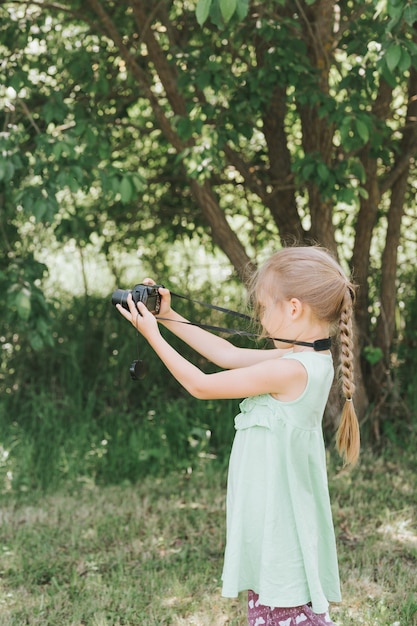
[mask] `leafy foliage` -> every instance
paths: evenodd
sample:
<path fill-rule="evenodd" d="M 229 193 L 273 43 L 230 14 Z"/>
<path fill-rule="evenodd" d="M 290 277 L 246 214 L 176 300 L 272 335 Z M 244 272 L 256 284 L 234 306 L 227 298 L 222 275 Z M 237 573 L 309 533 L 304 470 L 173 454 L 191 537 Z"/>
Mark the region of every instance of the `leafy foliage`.
<path fill-rule="evenodd" d="M 220 466 L 226 462 L 233 433 L 233 418 L 237 410 L 237 401 L 202 402 L 188 398 L 145 343 L 139 339 L 132 328 L 127 327 L 111 304 L 109 299 L 85 296 L 55 308 L 52 321 L 53 346 L 34 346 L 16 342 L 5 347 L 9 355 L 0 372 L 0 391 L 2 398 L 0 409 L 0 450 L 6 451 L 5 463 L 0 468 L 0 491 L 7 487 L 17 492 L 40 488 L 46 491 L 57 488 L 65 482 L 76 483 L 84 480 L 107 484 L 129 481 L 134 482 L 151 473 L 160 475 L 171 470 L 192 468 L 204 458 L 216 459 Z M 178 301 L 178 308 L 191 319 L 208 320 L 201 308 L 185 301 Z M 139 358 L 145 363 L 146 377 L 139 381 L 131 381 L 129 368 L 132 361 Z M 210 372 L 210 366 L 182 345 L 177 345 L 180 350 L 203 369 Z"/>
<path fill-rule="evenodd" d="M 49 346 L 53 338 L 53 309 L 42 294 L 49 264 L 40 261 L 38 242 L 51 247 L 74 241 L 80 254 L 91 244 L 104 254 L 116 282 L 123 276 L 119 264 L 121 253 L 139 248 L 142 260 L 153 270 L 168 271 L 171 246 L 198 240 L 207 251 L 221 249 L 240 278 L 270 251 L 285 241 L 318 242 L 339 253 L 343 262 L 354 268 L 360 287 L 357 308 L 358 350 L 364 354 L 362 365 L 367 389 L 362 389 L 361 410 L 375 400 L 387 381 L 384 376 L 396 335 L 396 278 L 390 268 L 396 267 L 404 213 L 413 213 L 416 144 L 415 103 L 417 53 L 414 4 L 406 1 L 319 3 L 315 2 L 224 0 L 156 3 L 144 0 L 104 3 L 94 0 L 50 4 L 41 0 L 34 2 L 1 2 L 0 133 L 0 232 L 6 256 L 0 260 L 0 286 L 9 299 L 2 345 L 25 344 L 37 349 Z M 369 348 L 383 353 L 383 360 L 369 363 Z M 415 257 L 415 245 L 410 245 L 405 263 Z"/>

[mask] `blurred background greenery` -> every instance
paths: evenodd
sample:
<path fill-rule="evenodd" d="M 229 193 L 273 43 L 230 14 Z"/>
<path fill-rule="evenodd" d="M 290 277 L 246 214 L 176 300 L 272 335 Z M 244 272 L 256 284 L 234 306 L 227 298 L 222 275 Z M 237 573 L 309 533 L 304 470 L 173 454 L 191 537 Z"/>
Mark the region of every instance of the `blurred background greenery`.
<path fill-rule="evenodd" d="M 199 402 L 187 396 L 109 302 L 114 288 L 131 288 L 149 274 L 177 293 L 245 312 L 245 283 L 252 269 L 278 247 L 293 242 L 323 244 L 337 256 L 359 285 L 356 313 L 357 404 L 365 447 L 408 446 L 416 431 L 417 235 L 416 223 L 417 79 L 416 7 L 404 1 L 339 3 L 327 12 L 326 3 L 225 0 L 178 2 L 72 0 L 64 4 L 38 2 L 1 2 L 0 127 L 0 289 L 3 301 L 0 336 L 0 490 L 56 489 L 64 480 L 120 483 L 178 468 L 186 470 L 203 458 L 226 464 L 233 433 L 237 402 Z M 229 326 L 237 322 L 189 301 L 178 301 L 177 308 L 193 321 Z M 340 409 L 338 395 L 333 393 L 326 413 L 324 434 L 331 447 Z M 130 381 L 129 364 L 140 355 L 149 370 L 143 381 Z M 212 366 L 175 341 L 175 345 L 204 370 Z"/>

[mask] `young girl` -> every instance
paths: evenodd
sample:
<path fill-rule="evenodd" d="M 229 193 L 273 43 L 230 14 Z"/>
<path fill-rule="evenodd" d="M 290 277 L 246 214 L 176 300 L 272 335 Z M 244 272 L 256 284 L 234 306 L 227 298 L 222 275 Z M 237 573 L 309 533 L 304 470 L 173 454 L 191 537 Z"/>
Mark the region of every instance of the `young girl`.
<path fill-rule="evenodd" d="M 169 290 L 160 287 L 162 324 L 199 353 L 225 370 L 207 375 L 179 354 L 160 334 L 157 320 L 142 303 L 134 304 L 130 294 L 128 298 L 129 311 L 117 304 L 120 312 L 146 339 L 176 379 L 195 397 L 202 399 L 246 397 L 235 420 L 236 433 L 230 459 L 227 496 L 227 537 L 223 573 L 223 597 L 236 597 L 240 591 L 248 590 L 248 625 L 253 626 L 328 626 L 333 624 L 328 614 L 329 602 L 341 601 L 334 531 L 328 492 L 325 451 L 322 433 L 322 418 L 334 376 L 329 336 L 338 324 L 341 347 L 341 378 L 345 402 L 337 437 L 338 449 L 348 463 L 356 462 L 359 452 L 359 428 L 352 401 L 354 391 L 352 345 L 352 315 L 354 288 L 339 265 L 327 251 L 318 247 L 289 247 L 276 252 L 253 277 L 251 293 L 264 336 L 272 339 L 275 350 L 237 348 L 226 340 L 193 325 L 171 309 Z"/>

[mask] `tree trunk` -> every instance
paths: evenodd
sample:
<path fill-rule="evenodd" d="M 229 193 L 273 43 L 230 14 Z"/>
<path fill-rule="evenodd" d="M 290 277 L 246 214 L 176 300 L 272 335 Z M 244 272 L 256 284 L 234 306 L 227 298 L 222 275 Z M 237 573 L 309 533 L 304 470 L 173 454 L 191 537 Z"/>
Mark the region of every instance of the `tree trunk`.
<path fill-rule="evenodd" d="M 369 319 L 369 291 L 368 282 L 371 271 L 370 262 L 370 253 L 373 230 L 376 223 L 381 197 L 381 190 L 379 186 L 377 166 L 377 160 L 371 155 L 369 143 L 361 152 L 360 158 L 366 177 L 364 187 L 367 193 L 367 198 L 362 198 L 355 228 L 356 232 L 351 264 L 355 280 L 359 287 L 356 300 L 355 315 L 358 332 L 358 345 L 360 352 L 370 343 L 369 330 L 370 326 Z M 373 109 L 373 113 L 378 119 L 386 120 L 391 105 L 392 89 L 385 81 L 381 79 L 379 90 Z"/>
<path fill-rule="evenodd" d="M 371 398 L 379 398 L 379 406 L 392 390 L 391 365 L 391 351 L 396 330 L 395 315 L 397 303 L 396 294 L 396 287 L 398 252 L 401 234 L 401 226 L 408 183 L 410 160 L 417 153 L 417 71 L 411 67 L 409 83 L 407 117 L 399 152 L 398 162 L 393 169 L 393 179 L 390 206 L 387 217 L 387 234 L 382 259 L 380 298 L 381 305 L 375 333 L 375 345 L 381 349 L 383 357 L 373 368 L 371 380 Z M 395 179 L 395 171 L 399 171 L 399 177 Z M 407 158 L 406 165 L 403 158 Z"/>
<path fill-rule="evenodd" d="M 322 115 L 320 111 L 320 105 L 329 95 L 329 73 L 333 58 L 333 52 L 335 33 L 334 23 L 335 21 L 334 0 L 319 0 L 315 4 L 305 3 L 301 12 L 304 38 L 307 44 L 307 53 L 312 66 L 317 72 L 317 93 L 322 100 L 311 104 L 299 106 L 299 110 L 302 126 L 302 141 L 305 154 L 319 155 L 323 163 L 330 168 L 333 154 L 333 147 L 334 125 L 330 123 L 327 115 Z M 313 182 L 307 184 L 308 192 L 308 202 L 311 219 L 311 240 L 324 246 L 335 253 L 337 249 L 333 221 L 333 202 L 325 199 L 318 185 Z"/>

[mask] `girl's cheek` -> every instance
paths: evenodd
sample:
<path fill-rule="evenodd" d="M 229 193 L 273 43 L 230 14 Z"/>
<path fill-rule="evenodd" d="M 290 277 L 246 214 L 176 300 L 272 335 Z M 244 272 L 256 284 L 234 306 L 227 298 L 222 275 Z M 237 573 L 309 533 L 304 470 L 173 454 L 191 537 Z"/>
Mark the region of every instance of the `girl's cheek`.
<path fill-rule="evenodd" d="M 269 329 L 271 325 L 271 321 L 270 316 L 266 315 L 264 315 L 261 320 L 262 328 L 263 326 L 264 330 L 268 330 Z"/>

